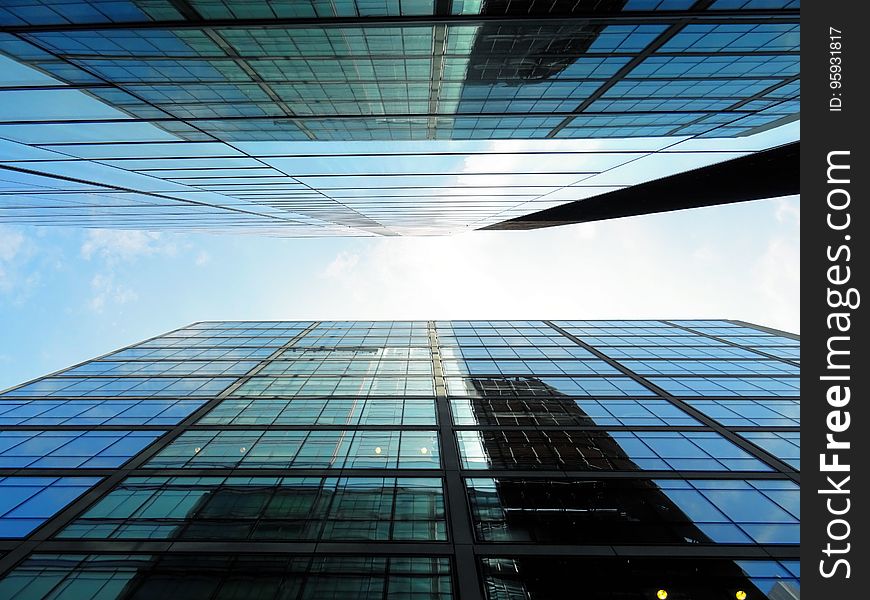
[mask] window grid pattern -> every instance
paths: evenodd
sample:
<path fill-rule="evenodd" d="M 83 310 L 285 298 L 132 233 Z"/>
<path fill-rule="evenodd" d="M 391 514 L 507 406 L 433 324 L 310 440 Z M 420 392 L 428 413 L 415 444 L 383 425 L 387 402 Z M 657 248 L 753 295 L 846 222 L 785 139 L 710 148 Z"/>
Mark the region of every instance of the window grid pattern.
<path fill-rule="evenodd" d="M 796 431 L 779 431 L 775 432 L 757 431 L 746 431 L 741 433 L 742 436 L 798 470 L 800 469 L 800 434 Z"/>
<path fill-rule="evenodd" d="M 439 448 L 435 433 L 431 431 L 326 431 L 322 430 L 286 431 L 253 430 L 243 431 L 205 431 L 187 431 L 145 464 L 150 468 L 292 468 L 315 469 L 370 468 L 392 469 L 401 468 L 439 469 Z"/>
<path fill-rule="evenodd" d="M 432 43 L 436 28 L 430 25 L 319 27 L 255 30 L 241 28 L 213 30 L 228 51 L 202 30 L 146 30 L 128 29 L 28 33 L 26 40 L 133 93 L 120 103 L 136 107 L 155 106 L 181 121 L 214 117 L 356 116 L 361 130 L 378 130 L 372 115 L 404 116 L 413 131 L 414 122 L 407 115 L 440 116 L 448 127 L 443 133 L 457 139 L 510 137 L 505 121 L 522 119 L 464 117 L 460 115 L 523 115 L 523 110 L 535 109 L 543 116 L 528 126 L 525 137 L 543 137 L 585 99 L 664 34 L 671 38 L 659 51 L 670 56 L 648 58 L 604 94 L 610 98 L 630 97 L 636 84 L 650 89 L 654 95 L 675 101 L 658 109 L 659 121 L 679 135 L 680 96 L 672 89 L 687 72 L 700 79 L 716 77 L 726 86 L 716 94 L 730 101 L 724 106 L 704 105 L 704 110 L 733 110 L 736 117 L 753 113 L 738 106 L 741 100 L 797 74 L 798 24 L 686 25 L 676 35 L 666 34 L 667 25 L 621 25 L 557 24 L 531 21 L 524 26 L 446 24 L 446 53 L 433 54 Z M 258 82 L 274 84 L 275 90 L 245 95 L 249 110 L 230 112 L 227 94 L 217 92 L 221 87 L 246 85 L 254 91 Z M 184 84 L 176 94 L 143 94 L 142 84 Z M 435 110 L 428 104 L 434 64 L 443 65 Z M 510 53 L 547 53 L 525 67 L 516 67 L 508 58 Z M 612 125 L 593 104 L 583 122 L 607 128 Z M 201 95 L 186 94 L 186 85 L 204 86 L 219 105 L 208 107 Z M 703 65 L 664 67 L 655 59 L 703 59 Z M 760 52 L 781 53 L 768 63 L 751 56 L 718 56 L 723 52 L 741 53 Z M 215 120 L 212 131 L 230 142 L 233 127 Z M 321 139 L 338 139 L 333 131 L 321 129 Z M 680 53 L 706 53 L 701 57 L 680 57 Z M 57 77 L 64 73 L 56 67 L 47 69 Z M 509 82 L 517 90 L 498 86 Z M 738 79 L 745 79 L 750 87 L 740 85 Z"/>
<path fill-rule="evenodd" d="M 0 432 L 0 468 L 36 468 L 40 469 L 77 468 L 106 468 L 119 467 L 130 458 L 142 450 L 159 436 L 161 432 L 143 431 L 18 431 L 6 430 Z"/>
<path fill-rule="evenodd" d="M 485 398 L 451 399 L 450 404 L 455 425 L 548 426 L 673 426 L 690 427 L 702 424 L 673 404 L 664 399 L 649 398 L 639 399 L 607 398 L 592 399 L 584 398 L 555 399 L 550 398 Z"/>
<path fill-rule="evenodd" d="M 60 376 L 42 379 L 38 382 L 26 385 L 5 393 L 1 397 L 107 397 L 130 396 L 142 397 L 191 396 L 212 396 L 219 393 L 236 381 L 236 378 L 224 378 L 132 377 L 85 377 L 77 378 Z"/>
<path fill-rule="evenodd" d="M 741 398 L 736 400 L 722 399 L 717 400 L 707 399 L 687 399 L 687 403 L 725 426 L 758 427 L 800 426 L 800 402 L 796 399 L 757 399 Z"/>
<path fill-rule="evenodd" d="M 717 433 L 684 431 L 649 431 L 641 434 L 629 431 L 512 431 L 492 432 L 456 431 L 464 467 L 468 469 L 538 469 L 608 471 L 654 470 L 744 471 L 769 471 L 769 467 Z"/>
<path fill-rule="evenodd" d="M 147 399 L 113 399 L 109 400 L 45 399 L 0 400 L 0 426 L 19 425 L 69 425 L 80 426 L 103 425 L 175 425 L 202 405 L 205 400 L 195 399 Z"/>
<path fill-rule="evenodd" d="M 564 543 L 612 543 L 737 544 L 767 543 L 798 544 L 799 504 L 799 488 L 794 482 L 755 480 L 655 480 L 633 479 L 605 481 L 557 480 L 521 480 L 506 478 L 470 478 L 465 480 L 475 520 L 478 539 L 489 542 L 524 541 Z"/>
<path fill-rule="evenodd" d="M 0 538 L 21 538 L 26 536 L 65 506 L 96 484 L 101 478 L 75 477 L 2 477 L 0 481 Z"/>
<path fill-rule="evenodd" d="M 494 140 L 567 141 L 596 138 L 639 156 L 598 155 L 601 160 L 626 165 L 676 142 L 751 136 L 799 117 L 799 14 L 795 2 L 716 2 L 707 7 L 684 0 L 616 2 L 455 0 L 441 5 L 431 0 L 288 1 L 239 2 L 210 0 L 10 0 L 0 5 L 1 95 L 8 99 L 0 116 L 1 145 L 46 159 L 36 164 L 14 160 L 3 165 L 31 169 L 12 174 L 16 193 L 3 201 L 3 221 L 123 228 L 148 227 L 176 230 L 247 231 L 292 237 L 440 233 L 480 227 L 598 193 L 593 178 L 609 172 L 609 165 L 596 166 L 591 174 L 561 167 L 558 152 L 537 161 L 518 153 L 517 162 L 537 165 L 511 177 L 517 185 L 495 185 L 489 172 L 463 173 L 463 165 Z M 448 152 L 456 139 L 479 147 L 444 170 L 436 164 L 445 157 L 398 147 L 353 179 L 343 177 L 342 158 L 329 150 L 308 161 L 292 148 L 298 143 L 429 142 Z M 430 164 L 409 186 L 402 163 Z M 581 142 L 568 164 L 587 163 Z M 88 173 L 87 185 L 63 178 Z M 289 168 L 281 162 L 306 162 L 306 169 Z"/>
<path fill-rule="evenodd" d="M 309 322 L 200 322 L 0 394 L 0 468 L 15 469 L 5 513 L 0 512 L 0 526 L 10 539 L 26 536 L 119 467 L 126 475 L 62 523 L 49 538 L 86 549 L 89 544 L 145 544 L 120 563 L 88 552 L 59 556 L 37 552 L 0 581 L 0 595 L 24 598 L 23 589 L 64 589 L 87 599 L 94 588 L 123 590 L 135 577 L 140 590 L 171 579 L 179 551 L 148 554 L 148 544 L 173 540 L 202 544 L 301 543 L 357 544 L 333 576 L 312 578 L 312 563 L 328 556 L 301 554 L 298 572 L 283 559 L 273 581 L 377 599 L 397 589 L 401 597 L 440 598 L 455 593 L 459 557 L 455 548 L 457 508 L 468 505 L 473 543 L 665 546 L 689 543 L 702 556 L 708 547 L 728 546 L 757 590 L 795 577 L 770 575 L 741 549 L 798 547 L 797 487 L 790 475 L 799 468 L 798 346 L 790 337 L 731 321 L 517 321 Z M 256 560 L 244 551 L 222 562 L 213 551 L 186 565 L 195 571 L 210 560 L 227 568 L 201 571 L 214 590 L 235 589 L 233 564 Z M 427 558 L 404 575 L 398 557 L 362 557 L 359 542 L 421 544 L 414 552 Z M 161 443 L 135 467 L 122 466 L 171 429 L 181 435 Z M 517 594 L 528 594 L 538 575 L 514 574 Z M 485 593 L 495 581 L 478 562 Z M 620 506 L 614 517 L 598 508 Z"/>
<path fill-rule="evenodd" d="M 315 398 L 309 399 L 227 398 L 197 422 L 203 425 L 339 425 L 343 426 L 366 425 L 421 425 L 432 426 L 436 424 L 434 399 L 410 398 Z"/>
<path fill-rule="evenodd" d="M 393 597 L 447 600 L 453 597 L 450 561 L 444 557 L 366 557 L 265 555 L 259 556 L 224 554 L 215 556 L 140 554 L 117 555 L 34 554 L 10 576 L 0 581 L 0 595 L 15 600 L 49 595 L 66 600 L 95 600 L 108 597 L 170 597 L 174 594 L 185 598 L 200 598 L 215 594 L 225 597 L 274 597 L 279 596 L 290 600 L 349 597 L 375 600 Z"/>
<path fill-rule="evenodd" d="M 441 480 L 434 478 L 238 478 L 153 478 L 130 478 L 59 534 L 59 538 L 111 539 L 290 540 L 400 540 L 446 541 L 446 521 Z"/>

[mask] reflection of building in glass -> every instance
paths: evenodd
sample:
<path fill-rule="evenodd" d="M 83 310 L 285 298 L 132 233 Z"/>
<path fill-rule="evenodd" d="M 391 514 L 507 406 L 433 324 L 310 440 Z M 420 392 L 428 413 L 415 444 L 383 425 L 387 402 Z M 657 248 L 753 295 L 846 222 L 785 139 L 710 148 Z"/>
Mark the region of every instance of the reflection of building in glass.
<path fill-rule="evenodd" d="M 732 561 L 717 559 L 627 558 L 570 557 L 544 557 L 531 556 L 515 559 L 482 559 L 487 595 L 491 598 L 561 598 L 568 589 L 565 574 L 570 573 L 574 582 L 583 581 L 583 595 L 592 598 L 612 598 L 616 590 L 626 598 L 657 598 L 658 590 L 664 590 L 669 598 L 681 600 L 707 598 L 728 599 L 737 597 L 737 592 L 743 591 L 747 598 L 759 598 L 791 600 L 799 597 L 793 584 L 780 581 L 786 572 L 776 562 L 755 572 L 756 577 L 748 577 L 749 572 L 761 565 L 747 565 L 745 561 Z M 790 595 L 782 596 L 783 590 L 792 590 Z"/>
<path fill-rule="evenodd" d="M 712 542 L 681 509 L 670 500 L 652 480 L 489 479 L 475 478 L 466 481 L 478 536 L 483 541 L 531 541 L 561 543 L 644 543 L 652 541 L 667 544 Z M 526 426 L 549 425 L 556 421 L 556 427 L 579 424 L 593 427 L 596 421 L 582 409 L 582 405 L 536 378 L 526 377 L 511 380 L 514 393 L 535 396 L 531 403 L 505 396 L 495 380 L 480 378 L 471 379 L 481 398 L 472 401 L 474 419 L 477 423 L 510 426 L 520 421 Z M 579 430 L 572 440 L 572 449 L 579 451 L 583 458 L 583 467 L 589 470 L 633 470 L 638 469 L 616 440 L 608 435 L 579 437 Z M 498 435 L 483 437 L 483 451 L 490 457 L 516 456 L 519 445 L 512 439 Z M 524 452 L 536 458 L 543 452 L 532 443 Z M 492 397 L 486 392 L 498 390 Z M 554 443 L 549 435 L 546 444 Z"/>
<path fill-rule="evenodd" d="M 80 89 L 124 113 L 116 115 L 46 115 L 45 122 L 148 123 L 184 140 L 253 141 L 647 136 L 711 134 L 715 137 L 741 135 L 796 118 L 798 111 L 798 12 L 791 2 L 767 4 L 698 1 L 652 3 L 622 0 L 594 2 L 520 0 L 471 2 L 415 1 L 274 4 L 263 2 L 184 0 L 106 2 L 81 0 L 74 11 L 66 1 L 40 0 L 6 6 L 0 15 L 1 51 L 64 83 L 66 90 Z"/>
<path fill-rule="evenodd" d="M 476 229 L 637 184 L 637 173 L 670 174 L 674 165 L 699 167 L 768 148 L 752 136 L 796 120 L 799 114 L 799 10 L 792 0 L 769 3 L 717 1 L 370 0 L 267 2 L 263 0 L 24 0 L 0 5 L 0 170 L 7 185 L 0 197 L 0 222 L 113 228 L 240 231 L 286 236 L 431 234 Z M 691 159 L 663 167 L 657 160 L 667 153 L 692 153 Z M 754 180 L 722 202 L 751 199 L 740 193 L 759 182 Z M 704 196 L 690 199 L 690 206 L 709 205 Z"/>
<path fill-rule="evenodd" d="M 4 498 L 0 511 L 0 598 L 145 598 L 162 594 L 198 598 L 365 598 L 556 599 L 582 579 L 586 598 L 652 598 L 660 588 L 678 600 L 726 600 L 743 590 L 749 599 L 796 597 L 799 516 L 796 451 L 798 427 L 798 342 L 795 336 L 734 321 L 646 321 L 199 322 L 0 393 L 0 484 Z"/>

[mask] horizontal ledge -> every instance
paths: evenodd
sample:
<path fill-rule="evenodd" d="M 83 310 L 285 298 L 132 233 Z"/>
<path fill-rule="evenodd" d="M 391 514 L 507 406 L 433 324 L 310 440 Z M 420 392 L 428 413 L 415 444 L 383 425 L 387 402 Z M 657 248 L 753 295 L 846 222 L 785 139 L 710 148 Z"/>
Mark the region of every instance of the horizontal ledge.
<path fill-rule="evenodd" d="M 143 21 L 120 23 L 109 22 L 36 25 L 9 25 L 0 27 L 0 32 L 26 33 L 104 30 L 157 29 L 201 29 L 224 28 L 232 29 L 247 28 L 267 29 L 284 28 L 325 28 L 355 26 L 410 25 L 437 25 L 490 23 L 532 25 L 549 22 L 560 24 L 576 22 L 593 24 L 652 23 L 672 24 L 688 20 L 694 23 L 723 24 L 733 23 L 736 16 L 743 23 L 754 23 L 753 18 L 764 23 L 799 23 L 800 9 L 747 9 L 743 10 L 716 10 L 636 11 L 607 14 L 590 11 L 569 14 L 523 15 L 461 15 L 439 16 L 431 15 L 407 16 L 335 17 L 297 18 L 211 19 L 152 21 Z"/>

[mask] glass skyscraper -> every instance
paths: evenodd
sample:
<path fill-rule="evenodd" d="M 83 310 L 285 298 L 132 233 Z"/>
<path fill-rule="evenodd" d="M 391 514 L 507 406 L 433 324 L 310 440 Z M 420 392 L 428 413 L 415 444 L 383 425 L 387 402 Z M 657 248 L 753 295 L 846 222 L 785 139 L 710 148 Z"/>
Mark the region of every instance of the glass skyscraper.
<path fill-rule="evenodd" d="M 42 117 L 48 125 L 75 122 L 111 125 L 136 132 L 144 123 L 188 141 L 388 140 L 615 137 L 703 135 L 717 137 L 744 135 L 798 117 L 798 0 L 273 0 L 10 0 L 0 7 L 0 50 L 75 89 L 79 89 L 123 113 L 66 114 L 62 105 Z"/>
<path fill-rule="evenodd" d="M 657 159 L 680 156 L 679 171 L 768 148 L 752 138 L 799 117 L 799 1 L 785 0 L 7 0 L 0 7 L 0 222 L 128 228 L 233 230 L 289 236 L 430 234 L 475 229 L 670 173 Z"/>
<path fill-rule="evenodd" d="M 486 600 L 560 600 L 571 594 L 585 599 L 780 600 L 799 598 L 799 342 L 797 336 L 738 321 L 717 320 L 272 322 L 200 322 L 2 392 L 0 405 L 0 597 L 18 600 L 42 598 L 86 600 L 124 598 L 259 599 L 389 598 Z"/>

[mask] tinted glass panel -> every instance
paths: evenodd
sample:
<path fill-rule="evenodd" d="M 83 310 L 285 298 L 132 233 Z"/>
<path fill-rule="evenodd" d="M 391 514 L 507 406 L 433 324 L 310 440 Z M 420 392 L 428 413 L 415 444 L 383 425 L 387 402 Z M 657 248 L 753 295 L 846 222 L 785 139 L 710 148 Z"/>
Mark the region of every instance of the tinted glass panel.
<path fill-rule="evenodd" d="M 418 468 L 433 469 L 439 467 L 439 449 L 435 431 L 261 431 L 187 431 L 166 447 L 147 463 L 147 467 L 158 468 L 190 467 L 195 468 L 241 467 L 254 468 Z"/>
<path fill-rule="evenodd" d="M 770 468 L 715 432 L 693 432 L 659 431 L 636 433 L 629 431 L 506 431 L 456 431 L 464 468 L 472 469 L 500 468 L 513 469 L 556 469 L 596 471 L 603 470 L 686 470 L 719 471 L 766 471 Z"/>
<path fill-rule="evenodd" d="M 446 539 L 446 525 L 441 480 L 432 478 L 319 478 L 315 477 L 253 478 L 130 478 L 96 504 L 58 536 L 64 538 L 112 539 L 289 540 L 403 540 L 436 541 Z"/>
<path fill-rule="evenodd" d="M 790 481 L 740 480 L 654 480 L 634 479 L 595 480 L 481 479 L 466 479 L 478 538 L 482 541 L 537 542 L 572 544 L 752 544 L 799 544 L 799 487 Z"/>
<path fill-rule="evenodd" d="M 147 446 L 164 432 L 153 431 L 8 431 L 0 431 L 0 468 L 105 468 L 118 467 Z"/>
<path fill-rule="evenodd" d="M 246 555 L 183 555 L 161 557 L 143 554 L 121 555 L 58 555 L 38 554 L 30 557 L 0 582 L 0 597 L 22 600 L 49 596 L 61 600 L 122 600 L 160 597 L 253 599 L 278 597 L 293 600 L 346 597 L 378 600 L 388 597 L 410 597 L 421 600 L 452 598 L 449 561 L 445 558 L 395 557 L 357 557 Z"/>
<path fill-rule="evenodd" d="M 19 538 L 27 535 L 98 482 L 101 478 L 77 477 L 0 477 L 0 538 Z"/>

